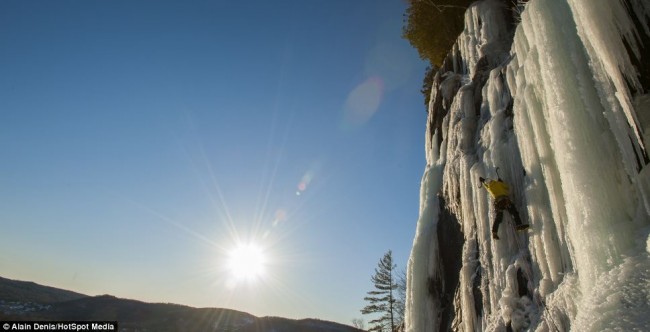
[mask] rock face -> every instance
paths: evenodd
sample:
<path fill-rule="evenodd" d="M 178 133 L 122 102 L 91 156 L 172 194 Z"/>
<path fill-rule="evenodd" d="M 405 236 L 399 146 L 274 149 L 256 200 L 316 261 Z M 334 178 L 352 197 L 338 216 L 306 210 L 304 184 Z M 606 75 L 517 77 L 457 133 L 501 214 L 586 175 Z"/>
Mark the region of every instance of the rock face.
<path fill-rule="evenodd" d="M 422 182 L 420 213 L 408 268 L 406 331 L 525 331 L 551 331 L 650 330 L 650 301 L 650 175 L 647 151 L 650 110 L 648 67 L 650 56 L 650 4 L 643 1 L 533 0 L 516 4 L 511 1 L 486 0 L 476 2 L 467 10 L 464 31 L 434 78 L 425 135 L 427 163 Z M 512 201 L 523 221 L 532 225 L 528 232 L 516 232 L 507 211 L 499 230 L 500 240 L 492 239 L 491 230 L 495 215 L 490 196 L 480 186 L 479 177 L 504 179 L 510 187 Z"/>

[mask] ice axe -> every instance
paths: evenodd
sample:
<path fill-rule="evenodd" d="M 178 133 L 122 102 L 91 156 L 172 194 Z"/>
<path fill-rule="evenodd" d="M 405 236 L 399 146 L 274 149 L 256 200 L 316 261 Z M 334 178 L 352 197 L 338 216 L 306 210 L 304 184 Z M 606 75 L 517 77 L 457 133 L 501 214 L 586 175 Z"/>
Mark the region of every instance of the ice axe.
<path fill-rule="evenodd" d="M 479 181 L 480 183 L 478 187 L 479 189 L 482 188 L 483 184 L 485 179 L 481 177 L 479 177 Z M 499 167 L 497 167 L 496 170 L 497 177 L 499 181 L 502 181 L 499 174 Z"/>

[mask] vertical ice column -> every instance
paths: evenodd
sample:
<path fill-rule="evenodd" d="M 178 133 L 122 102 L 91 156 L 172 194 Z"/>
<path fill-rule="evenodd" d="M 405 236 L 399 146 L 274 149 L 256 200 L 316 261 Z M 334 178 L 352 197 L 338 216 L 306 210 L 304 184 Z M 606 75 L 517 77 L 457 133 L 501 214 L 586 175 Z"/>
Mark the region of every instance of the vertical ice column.
<path fill-rule="evenodd" d="M 564 204 L 556 204 L 555 209 L 565 208 L 568 222 L 568 236 L 574 249 L 572 256 L 579 272 L 581 288 L 586 291 L 592 287 L 599 274 L 620 262 L 621 254 L 630 247 L 625 242 L 631 238 L 633 209 L 631 205 L 636 199 L 626 191 L 625 179 L 621 171 L 624 167 L 622 156 L 608 122 L 604 115 L 605 109 L 600 101 L 585 49 L 578 36 L 568 3 L 560 1 L 535 1 L 529 3 L 522 21 L 522 28 L 528 42 L 529 49 L 516 49 L 517 54 L 526 52 L 532 59 L 523 65 L 524 75 L 517 78 L 526 80 L 524 84 L 517 84 L 520 101 L 515 112 L 524 112 L 527 119 L 545 119 L 544 128 L 550 141 L 554 162 L 544 163 L 543 167 L 556 167 L 550 174 L 559 174 Z M 548 150 L 544 143 L 529 141 L 534 138 L 517 128 L 528 142 L 522 142 L 522 149 L 530 150 L 531 143 L 539 152 Z M 557 184 L 556 180 L 547 178 L 549 184 Z M 562 211 L 554 211 L 554 215 L 561 216 Z"/>
<path fill-rule="evenodd" d="M 440 209 L 438 197 L 442 182 L 442 172 L 444 168 L 444 160 L 440 156 L 437 144 L 428 142 L 427 146 L 432 148 L 429 161 L 422 180 L 420 195 L 420 215 L 417 223 L 416 232 L 408 264 L 407 279 L 406 309 L 405 322 L 406 330 L 411 332 L 436 330 L 439 325 L 440 301 L 432 297 L 429 291 L 429 284 L 431 279 L 440 272 L 439 263 L 437 226 Z M 437 141 L 437 137 L 440 133 L 436 132 L 433 136 L 428 136 L 427 140 Z"/>

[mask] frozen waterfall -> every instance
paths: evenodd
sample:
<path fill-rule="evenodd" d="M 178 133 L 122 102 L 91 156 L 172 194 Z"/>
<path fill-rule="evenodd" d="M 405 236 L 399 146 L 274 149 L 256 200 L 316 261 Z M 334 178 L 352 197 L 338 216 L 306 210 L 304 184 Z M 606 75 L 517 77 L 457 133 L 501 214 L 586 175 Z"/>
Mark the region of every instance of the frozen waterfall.
<path fill-rule="evenodd" d="M 635 61 L 650 53 L 643 53 L 642 36 L 650 36 L 650 2 L 639 0 L 533 0 L 510 9 L 507 1 L 486 0 L 475 3 L 466 11 L 465 28 L 434 81 L 426 130 L 426 169 L 422 180 L 420 214 L 408 268 L 406 331 L 462 330 L 467 331 L 600 331 L 605 330 L 650 331 L 650 177 L 647 152 L 650 117 L 650 95 L 640 80 Z M 514 232 L 507 213 L 499 231 L 500 240 L 492 240 L 490 232 L 494 216 L 488 193 L 479 187 L 478 176 L 496 178 L 497 166 L 501 177 L 510 184 L 513 200 L 523 219 L 532 225 L 528 233 Z M 462 240 L 458 247 L 446 243 L 446 224 L 459 223 Z M 507 25 L 512 9 L 521 11 L 520 21 L 512 32 Z M 457 255 L 462 263 L 457 271 L 443 259 Z"/>

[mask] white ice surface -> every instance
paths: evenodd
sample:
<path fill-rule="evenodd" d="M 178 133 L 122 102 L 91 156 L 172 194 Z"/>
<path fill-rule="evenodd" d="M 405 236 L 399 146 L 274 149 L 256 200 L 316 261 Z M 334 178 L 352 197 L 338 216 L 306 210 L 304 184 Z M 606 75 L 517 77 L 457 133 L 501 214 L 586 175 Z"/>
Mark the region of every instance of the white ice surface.
<path fill-rule="evenodd" d="M 436 227 L 440 209 L 438 195 L 444 195 L 449 209 L 459 218 L 465 239 L 459 288 L 454 304 L 458 307 L 454 325 L 462 330 L 503 331 L 508 325 L 517 331 L 650 331 L 650 171 L 639 159 L 645 151 L 646 133 L 650 126 L 650 97 L 639 95 L 637 74 L 621 41 L 647 31 L 636 31 L 622 2 L 615 0 L 532 0 L 527 3 L 511 47 L 505 47 L 507 33 L 499 7 L 500 1 L 487 0 L 471 7 L 466 14 L 466 28 L 457 43 L 465 67 L 459 73 L 446 73 L 439 88 L 447 113 L 440 131 L 431 132 L 434 112 L 429 112 L 426 137 L 427 167 L 422 181 L 420 213 L 408 270 L 406 331 L 433 331 L 439 322 L 440 302 L 428 295 L 427 279 L 440 273 Z M 532 225 L 528 234 L 518 234 L 509 227 L 509 215 L 505 213 L 498 241 L 491 240 L 490 229 L 494 218 L 488 193 L 478 187 L 478 176 L 496 178 L 495 168 L 511 186 L 513 201 L 523 219 Z M 480 72 L 477 66 L 483 57 L 491 69 L 485 86 L 478 90 L 472 80 Z M 650 13 L 648 1 L 632 0 L 632 9 L 645 27 L 644 15 Z M 482 295 L 481 312 L 476 312 L 473 286 L 477 284 Z M 518 272 L 525 277 L 528 296 L 519 296 Z M 637 57 L 640 45 L 631 43 L 631 50 Z M 482 102 L 477 111 L 475 102 L 478 96 Z"/>

